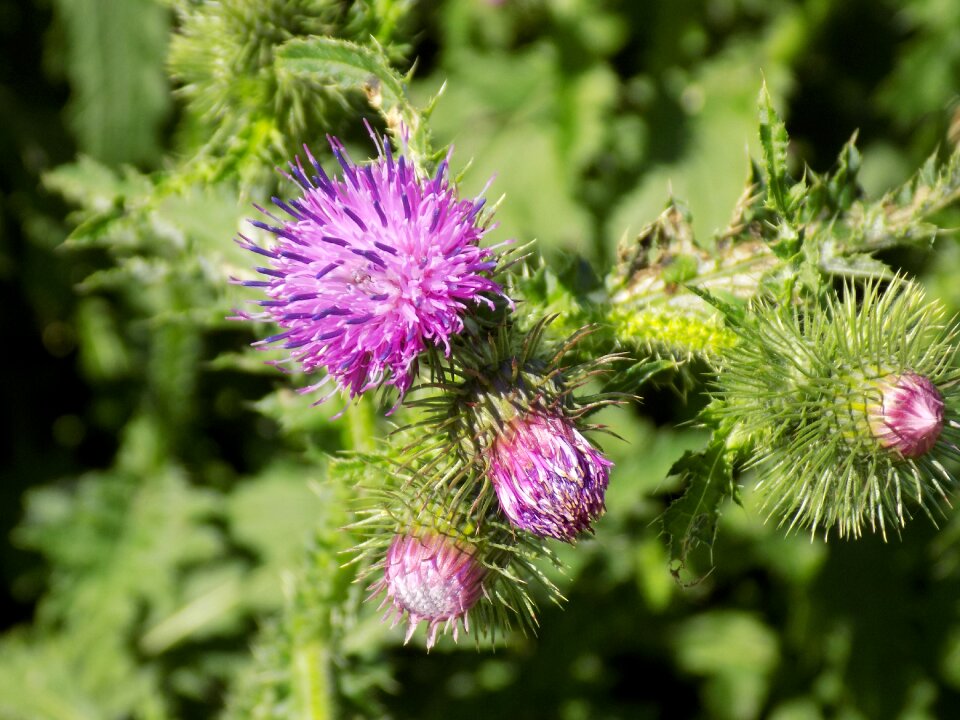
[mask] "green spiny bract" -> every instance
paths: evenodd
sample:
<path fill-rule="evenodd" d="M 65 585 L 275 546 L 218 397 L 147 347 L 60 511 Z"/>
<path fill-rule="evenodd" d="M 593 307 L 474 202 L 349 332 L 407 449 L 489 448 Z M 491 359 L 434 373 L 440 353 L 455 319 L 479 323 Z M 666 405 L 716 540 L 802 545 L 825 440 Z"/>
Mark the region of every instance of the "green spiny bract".
<path fill-rule="evenodd" d="M 868 282 L 860 292 L 848 285 L 839 300 L 830 292 L 824 302 L 809 300 L 782 305 L 762 300 L 755 303 L 753 315 L 733 324 L 741 340 L 722 356 L 712 412 L 731 428 L 727 443 L 752 448 L 752 465 L 768 512 L 790 526 L 808 527 L 812 533 L 836 529 L 840 537 L 859 537 L 865 528 L 886 535 L 887 527 L 902 527 L 916 506 L 929 516 L 947 499 L 947 491 L 956 481 L 944 462 L 960 458 L 958 426 L 954 419 L 959 374 L 954 365 L 956 329 L 944 322 L 941 306 L 926 301 L 920 287 L 898 277 L 888 285 Z M 891 385 L 910 377 L 921 377 L 946 403 L 947 423 L 915 453 L 918 446 L 894 442 L 884 436 L 884 421 L 877 422 Z"/>
<path fill-rule="evenodd" d="M 576 397 L 574 393 L 599 374 L 614 357 L 604 356 L 587 363 L 563 364 L 578 343 L 591 332 L 587 327 L 555 346 L 546 342 L 543 335 L 552 318 L 541 318 L 524 335 L 510 322 L 481 338 L 476 336 L 460 343 L 443 378 L 428 387 L 442 390 L 441 394 L 409 403 L 428 412 L 423 425 L 437 429 L 432 446 L 443 456 L 454 453 L 463 467 L 474 470 L 458 480 L 457 496 L 471 497 L 478 514 L 488 511 L 494 490 L 504 502 L 503 489 L 496 481 L 508 464 L 520 476 L 520 465 L 527 466 L 526 460 L 550 475 L 546 466 L 541 467 L 537 458 L 519 450 L 529 444 L 516 433 L 530 430 L 535 434 L 548 425 L 554 428 L 551 436 L 568 438 L 563 447 L 543 447 L 544 453 L 578 457 L 581 462 L 577 470 L 570 466 L 557 476 L 567 477 L 586 492 L 597 483 L 598 500 L 587 514 L 594 520 L 602 509 L 602 489 L 606 484 L 606 463 L 579 431 L 597 429 L 584 422 L 587 414 L 618 399 L 605 393 Z M 570 541 L 587 524 L 571 532 L 535 532 Z M 530 529 L 509 510 L 510 502 L 503 510 L 519 529 Z M 512 463 L 505 463 L 511 447 L 519 452 Z"/>
<path fill-rule="evenodd" d="M 526 535 L 520 537 L 494 513 L 480 512 L 461 496 L 442 493 L 451 478 L 471 473 L 455 456 L 421 452 L 414 456 L 396 450 L 392 454 L 371 454 L 362 456 L 368 478 L 359 497 L 358 520 L 351 529 L 363 537 L 355 552 L 364 569 L 360 578 L 370 581 L 371 598 L 384 593 L 383 603 L 396 619 L 408 620 L 408 640 L 421 620 L 427 622 L 427 647 L 433 646 L 437 631 L 472 629 L 478 647 L 482 638 L 492 644 L 515 627 L 526 634 L 537 629 L 536 602 L 530 588 L 534 582 L 553 603 L 562 601 L 560 593 L 535 564 L 544 555 L 557 565 L 556 557 L 540 540 Z M 464 607 L 431 616 L 424 605 L 415 605 L 405 600 L 421 593 L 413 584 L 419 577 L 424 583 L 437 583 L 443 567 L 418 568 L 429 553 L 410 551 L 414 540 L 435 548 L 458 566 L 463 593 L 454 598 L 445 597 L 437 587 L 423 587 L 422 594 L 434 602 L 450 600 L 449 609 L 462 599 Z M 401 554 L 406 561 L 397 563 Z"/>
<path fill-rule="evenodd" d="M 555 348 L 543 347 L 544 318 L 522 337 L 509 321 L 491 329 L 481 341 L 481 322 L 469 338 L 458 338 L 453 362 L 432 361 L 435 381 L 414 388 L 405 403 L 409 410 L 422 413 L 422 419 L 400 430 L 386 454 L 364 456 L 370 475 L 355 528 L 365 538 L 358 547 L 358 556 L 372 563 L 372 571 L 382 575 L 370 585 L 374 595 L 382 593 L 397 618 L 407 618 L 412 630 L 422 619 L 428 622 L 428 646 L 439 629 L 467 627 L 467 615 L 480 636 L 496 641 L 498 635 L 517 624 L 523 632 L 536 627 L 536 606 L 528 585 L 535 580 L 554 602 L 561 600 L 558 591 L 534 564 L 538 557 L 554 558 L 541 538 L 547 536 L 570 540 L 602 511 L 608 464 L 577 430 L 585 413 L 612 400 L 601 396 L 577 402 L 571 394 L 589 380 L 608 357 L 591 366 L 566 368 L 560 363 L 583 332 Z M 533 508 L 555 521 L 550 527 L 574 528 L 571 532 L 543 532 L 507 509 L 490 469 L 496 464 L 495 448 L 517 423 L 535 423 L 544 417 L 564 446 L 543 449 L 546 466 L 563 465 L 563 480 L 597 502 L 571 503 L 586 511 L 571 520 L 563 515 L 564 508 Z M 457 570 L 453 581 L 463 592 L 455 596 L 442 593 L 434 586 L 448 566 Z M 446 561 L 434 563 L 422 548 L 433 546 Z M 550 481 L 556 473 L 535 473 L 540 480 Z M 421 580 L 432 587 L 415 587 Z M 496 491 L 502 502 L 492 502 Z"/>

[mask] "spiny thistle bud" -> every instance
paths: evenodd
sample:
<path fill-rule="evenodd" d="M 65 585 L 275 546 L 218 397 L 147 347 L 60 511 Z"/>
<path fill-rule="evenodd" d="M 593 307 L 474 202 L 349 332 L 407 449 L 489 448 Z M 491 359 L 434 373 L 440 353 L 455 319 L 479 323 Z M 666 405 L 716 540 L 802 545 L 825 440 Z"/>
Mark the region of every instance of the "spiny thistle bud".
<path fill-rule="evenodd" d="M 422 620 L 427 623 L 427 647 L 434 645 L 437 634 L 452 629 L 455 641 L 460 626 L 470 630 L 478 646 L 482 639 L 496 644 L 499 635 L 515 630 L 536 632 L 536 599 L 530 592 L 534 586 L 540 587 L 540 595 L 558 603 L 562 600 L 559 591 L 537 566 L 536 559 L 545 557 L 557 567 L 557 558 L 543 540 L 525 533 L 517 534 L 489 504 L 471 504 L 473 483 L 449 485 L 450 480 L 477 473 L 473 464 L 466 465 L 459 453 L 437 447 L 410 455 L 404 451 L 365 455 L 362 460 L 334 460 L 334 467 L 352 466 L 361 474 L 349 476 L 360 485 L 363 498 L 357 509 L 358 521 L 351 527 L 365 537 L 357 547 L 356 560 L 363 566 L 362 579 L 373 573 L 382 573 L 371 586 L 371 598 L 385 591 L 384 604 L 395 623 L 408 619 L 407 640 Z M 411 438 L 414 432 L 402 429 L 399 433 Z"/>
<path fill-rule="evenodd" d="M 408 627 L 405 642 L 409 641 L 421 621 L 427 622 L 427 649 L 433 648 L 441 624 L 445 631 L 452 626 L 454 639 L 457 639 L 459 624 L 469 631 L 468 614 L 483 594 L 483 582 L 487 572 L 485 567 L 477 561 L 467 545 L 461 544 L 449 537 L 429 531 L 418 535 L 412 534 L 396 535 L 390 545 L 385 559 L 383 580 L 373 586 L 374 595 L 384 589 L 386 594 L 382 605 L 390 604 L 386 618 L 393 614 L 393 626 L 406 616 Z"/>
<path fill-rule="evenodd" d="M 572 395 L 610 359 L 603 357 L 589 364 L 560 368 L 556 363 L 587 331 L 575 334 L 558 352 L 541 353 L 540 346 L 548 318 L 535 323 L 517 347 L 517 335 L 506 329 L 471 348 L 462 348 L 457 357 L 463 383 L 446 385 L 445 401 L 438 406 L 436 422 L 450 429 L 454 448 L 459 448 L 464 464 L 478 469 L 477 476 L 488 480 L 496 494 L 502 511 L 514 527 L 540 537 L 571 541 L 581 532 L 587 531 L 604 510 L 604 497 L 612 464 L 580 432 L 591 427 L 582 421 L 585 414 L 612 401 L 608 396 L 596 396 L 584 404 Z M 477 505 L 484 505 L 485 497 L 481 491 Z"/>
<path fill-rule="evenodd" d="M 317 389 L 331 377 L 351 398 L 382 384 L 395 386 L 402 396 L 409 388 L 416 373 L 418 357 L 427 349 L 440 347 L 449 355 L 451 337 L 463 331 L 468 305 L 494 305 L 487 294 L 501 294 L 501 287 L 488 277 L 497 264 L 493 250 L 478 245 L 487 228 L 481 214 L 484 200 L 461 201 L 447 178 L 447 160 L 442 161 L 433 179 L 422 179 L 404 157 L 394 158 L 388 146 L 375 137 L 379 159 L 360 167 L 351 162 L 339 140 L 329 139 L 333 152 L 343 169 L 343 178 L 329 178 L 308 150 L 306 154 L 316 174 L 308 175 L 299 161 L 289 164 L 291 176 L 303 189 L 302 197 L 288 202 L 272 199 L 291 219 L 283 221 L 263 210 L 276 224 L 252 221 L 253 225 L 276 235 L 276 246 L 263 248 L 241 234 L 240 245 L 269 259 L 266 267 L 256 268 L 267 279 L 242 283 L 263 288 L 270 299 L 259 301 L 264 312 L 240 317 L 272 321 L 284 329 L 257 344 L 280 342 L 306 373 L 325 367 L 326 378 L 306 390 Z"/>
<path fill-rule="evenodd" d="M 905 458 L 917 458 L 929 452 L 936 445 L 944 425 L 944 397 L 936 386 L 926 377 L 909 372 L 898 376 L 892 376 L 884 379 L 877 385 L 880 392 L 880 401 L 868 406 L 868 420 L 874 436 L 882 446 L 895 451 Z"/>
<path fill-rule="evenodd" d="M 840 298 L 780 305 L 760 301 L 750 320 L 734 324 L 741 340 L 723 356 L 714 411 L 731 430 L 728 438 L 747 438 L 758 473 L 758 487 L 770 511 L 790 524 L 828 531 L 836 526 L 840 536 L 860 536 L 864 525 L 885 535 L 888 526 L 902 526 L 916 505 L 932 518 L 932 509 L 946 501 L 946 489 L 956 483 L 944 461 L 960 459 L 958 424 L 952 417 L 960 375 L 953 365 L 957 332 L 942 321 L 942 308 L 926 301 L 920 287 L 898 277 L 886 286 L 870 282 L 859 292 L 848 286 Z"/>
<path fill-rule="evenodd" d="M 538 536 L 570 541 L 580 533 L 591 528 L 591 523 L 603 513 L 605 494 L 611 462 L 605 459 L 576 428 L 573 422 L 559 413 L 534 406 L 514 417 L 494 440 L 490 449 L 489 475 L 504 513 L 514 526 Z"/>

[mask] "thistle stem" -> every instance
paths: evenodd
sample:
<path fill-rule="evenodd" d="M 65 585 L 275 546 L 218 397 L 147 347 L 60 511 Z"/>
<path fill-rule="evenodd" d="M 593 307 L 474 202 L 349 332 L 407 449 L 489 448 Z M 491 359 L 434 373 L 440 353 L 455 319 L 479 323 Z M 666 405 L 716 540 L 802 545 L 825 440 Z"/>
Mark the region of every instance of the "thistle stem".
<path fill-rule="evenodd" d="M 333 720 L 337 717 L 334 700 L 331 691 L 330 673 L 328 652 L 319 640 L 295 647 L 293 662 L 295 691 L 301 720 Z"/>
<path fill-rule="evenodd" d="M 376 435 L 376 415 L 370 399 L 363 396 L 345 415 L 347 420 L 349 445 L 353 450 L 361 452 L 369 452 L 373 450 L 373 439 Z"/>

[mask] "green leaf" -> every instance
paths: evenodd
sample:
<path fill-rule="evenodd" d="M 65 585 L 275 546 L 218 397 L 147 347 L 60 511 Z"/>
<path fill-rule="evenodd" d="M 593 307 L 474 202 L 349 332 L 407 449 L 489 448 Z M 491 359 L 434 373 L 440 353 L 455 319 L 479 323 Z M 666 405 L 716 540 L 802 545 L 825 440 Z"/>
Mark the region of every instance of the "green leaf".
<path fill-rule="evenodd" d="M 71 203 L 96 212 L 105 212 L 114 208 L 122 198 L 133 193 L 140 195 L 150 191 L 150 182 L 146 178 L 131 171 L 120 174 L 97 160 L 86 155 L 80 155 L 75 162 L 59 166 L 43 175 L 43 185 L 49 190 L 58 193 Z"/>
<path fill-rule="evenodd" d="M 121 638 L 100 636 L 95 638 L 64 632 L 46 634 L 23 628 L 0 637 L 0 716 L 5 720 L 98 720 L 123 717 L 139 720 L 165 720 L 173 717 L 156 672 L 143 665 L 137 666 Z"/>
<path fill-rule="evenodd" d="M 657 376 L 669 370 L 677 369 L 679 363 L 670 357 L 639 362 L 631 365 L 628 369 L 617 374 L 612 384 L 618 387 L 627 387 L 635 389 L 640 387 Z"/>
<path fill-rule="evenodd" d="M 316 37 L 305 40 L 298 39 L 286 43 L 277 50 L 277 60 L 279 68 L 298 75 L 306 74 L 319 75 L 344 89 L 368 89 L 372 92 L 378 89 L 388 103 L 394 104 L 406 102 L 406 92 L 402 80 L 383 55 L 369 48 L 350 42 L 327 37 Z M 379 89 L 372 84 L 379 82 Z"/>
<path fill-rule="evenodd" d="M 936 153 L 930 156 L 921 168 L 905 184 L 872 203 L 854 202 L 844 220 L 842 243 L 846 251 L 872 252 L 902 245 L 922 246 L 932 241 L 941 229 L 929 220 L 935 214 L 960 201 L 960 149 L 956 149 L 945 163 L 940 164 Z"/>
<path fill-rule="evenodd" d="M 892 279 L 895 274 L 887 264 L 865 253 L 860 253 L 849 255 L 835 255 L 829 252 L 834 245 L 830 243 L 823 247 L 819 264 L 821 269 L 826 273 L 845 277 L 865 279 Z"/>
<path fill-rule="evenodd" d="M 671 572 L 679 581 L 681 571 L 686 567 L 691 553 L 700 546 L 712 547 L 716 535 L 721 503 L 733 493 L 732 468 L 727 457 L 727 452 L 723 442 L 714 439 L 705 450 L 697 452 L 687 451 L 671 468 L 669 476 L 681 476 L 685 485 L 684 495 L 672 502 L 660 518 L 662 530 L 668 540 L 671 562 Z"/>
<path fill-rule="evenodd" d="M 790 215 L 790 207 L 788 196 L 790 183 L 787 173 L 787 157 L 788 137 L 785 125 L 773 107 L 771 98 L 765 83 L 759 94 L 759 132 L 767 179 L 768 194 L 767 199 L 768 206 L 776 210 L 786 218 Z"/>
<path fill-rule="evenodd" d="M 850 139 L 841 150 L 839 155 L 836 169 L 829 178 L 828 185 L 830 197 L 835 208 L 844 211 L 848 209 L 861 193 L 861 189 L 858 182 L 858 174 L 862 163 L 861 155 L 856 146 L 857 132 Z"/>
<path fill-rule="evenodd" d="M 190 579 L 206 580 L 220 567 L 227 548 L 214 522 L 219 495 L 191 485 L 179 469 L 171 466 L 152 468 L 140 458 L 151 455 L 149 430 L 133 420 L 139 431 L 128 435 L 124 452 L 136 455 L 137 463 L 126 471 L 85 474 L 73 487 L 40 488 L 27 495 L 26 521 L 15 533 L 16 542 L 43 553 L 51 567 L 49 583 L 54 590 L 41 601 L 33 628 L 20 639 L 7 637 L 0 646 L 0 717 L 41 719 L 134 718 L 168 718 L 158 679 L 159 665 L 133 651 L 145 627 L 196 599 L 191 593 Z M 231 606 L 219 605 L 203 614 L 203 624 L 193 622 L 191 638 L 236 621 L 242 594 L 238 591 Z"/>
<path fill-rule="evenodd" d="M 314 37 L 307 39 L 298 39 L 287 42 L 277 50 L 276 59 L 279 72 L 288 72 L 296 76 L 309 76 L 344 90 L 358 90 L 365 93 L 371 105 L 381 112 L 398 145 L 406 144 L 414 160 L 421 164 L 430 157 L 429 132 L 421 117 L 421 112 L 413 106 L 408 98 L 405 79 L 399 75 L 379 48 L 372 49 L 352 42 L 326 37 Z M 398 115 L 403 125 L 402 130 L 397 123 Z"/>

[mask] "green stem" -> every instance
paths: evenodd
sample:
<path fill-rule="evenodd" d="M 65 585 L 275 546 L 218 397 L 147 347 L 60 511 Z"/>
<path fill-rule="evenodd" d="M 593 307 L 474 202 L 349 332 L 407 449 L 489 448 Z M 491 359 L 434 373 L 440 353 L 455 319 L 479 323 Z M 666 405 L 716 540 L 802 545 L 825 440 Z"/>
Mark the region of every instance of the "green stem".
<path fill-rule="evenodd" d="M 376 436 L 376 413 L 371 400 L 367 397 L 363 397 L 355 406 L 350 408 L 346 414 L 348 435 L 347 439 L 350 447 L 355 451 L 364 452 L 371 452 L 374 448 L 373 440 Z"/>
<path fill-rule="evenodd" d="M 774 262 L 780 262 L 768 252 L 758 252 L 751 256 L 713 271 L 700 274 L 690 280 L 687 284 L 708 289 L 713 289 L 723 280 L 738 277 L 750 277 L 748 273 L 758 266 L 762 268 L 765 265 L 772 267 Z M 640 294 L 634 294 L 631 289 L 625 287 L 613 293 L 611 300 L 617 306 L 621 306 L 625 309 L 638 309 L 658 303 L 668 303 L 677 297 L 677 291 L 669 291 L 666 287 L 662 290 Z M 745 285 L 740 285 L 737 289 L 742 292 Z M 749 294 L 752 295 L 756 288 L 755 285 Z"/>
<path fill-rule="evenodd" d="M 294 669 L 294 686 L 301 720 L 334 720 L 336 716 L 335 705 L 332 693 L 328 653 L 323 645 L 317 640 L 295 648 L 293 661 Z"/>

